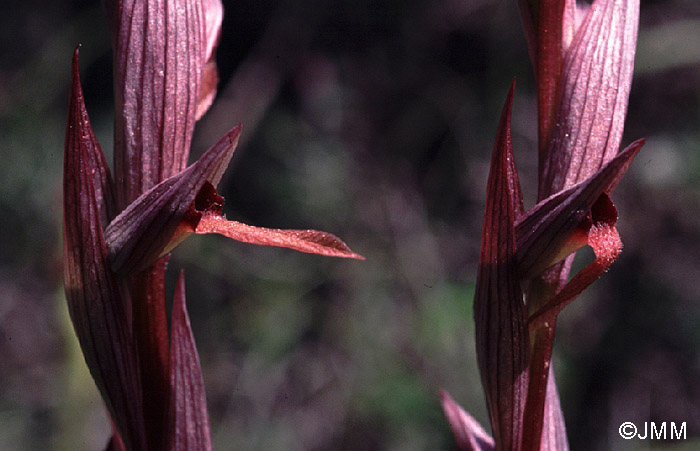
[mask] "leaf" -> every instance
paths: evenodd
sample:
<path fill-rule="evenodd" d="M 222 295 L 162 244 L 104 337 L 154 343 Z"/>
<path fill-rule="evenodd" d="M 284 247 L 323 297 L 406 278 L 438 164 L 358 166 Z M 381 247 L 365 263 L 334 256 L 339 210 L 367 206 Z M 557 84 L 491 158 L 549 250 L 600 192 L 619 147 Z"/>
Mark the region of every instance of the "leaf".
<path fill-rule="evenodd" d="M 207 409 L 206 398 L 200 363 L 185 304 L 185 294 L 184 273 L 181 271 L 174 295 L 171 332 L 170 357 L 170 400 L 168 421 L 169 441 L 167 449 L 173 451 L 187 451 L 191 450 L 204 451 L 212 449 L 210 424 Z"/>
<path fill-rule="evenodd" d="M 450 396 L 446 391 L 440 390 L 439 394 L 442 406 L 456 440 L 458 449 L 462 451 L 486 451 L 495 450 L 495 445 L 493 440 L 475 419 L 460 407 Z"/>
<path fill-rule="evenodd" d="M 515 171 L 510 134 L 510 121 L 514 85 L 510 91 L 501 117 L 488 180 L 478 273 L 475 291 L 474 308 L 477 358 L 488 405 L 494 440 L 498 449 L 519 449 L 522 433 L 522 419 L 528 381 L 528 370 L 529 339 L 526 324 L 527 315 L 517 272 L 516 251 L 515 220 L 522 201 Z"/>
<path fill-rule="evenodd" d="M 136 450 L 145 449 L 144 428 L 141 405 L 141 394 L 135 344 L 130 333 L 131 325 L 128 317 L 129 299 L 111 268 L 102 231 L 100 204 L 95 184 L 108 183 L 101 168 L 91 165 L 103 162 L 86 112 L 79 77 L 77 48 L 74 57 L 65 144 L 63 191 L 64 284 L 71 319 L 88 367 L 115 424 L 127 448 Z"/>

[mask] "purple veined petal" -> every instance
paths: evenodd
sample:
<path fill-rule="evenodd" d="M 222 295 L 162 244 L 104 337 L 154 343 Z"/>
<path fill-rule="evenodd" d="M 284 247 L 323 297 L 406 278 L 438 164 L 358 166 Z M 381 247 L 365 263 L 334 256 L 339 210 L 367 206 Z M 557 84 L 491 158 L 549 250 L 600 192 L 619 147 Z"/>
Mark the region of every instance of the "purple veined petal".
<path fill-rule="evenodd" d="M 481 247 L 474 301 L 474 311 L 477 358 L 488 405 L 494 440 L 499 449 L 520 449 L 523 417 L 528 383 L 529 338 L 526 322 L 527 315 L 517 272 L 515 222 L 520 201 L 517 197 L 520 191 L 513 185 L 518 181 L 514 169 L 510 129 L 510 119 L 514 85 L 508 95 L 500 121 L 490 169 L 481 241 Z"/>
<path fill-rule="evenodd" d="M 440 390 L 439 394 L 444 413 L 447 418 L 456 440 L 457 446 L 460 451 L 490 451 L 495 450 L 495 445 L 494 441 L 477 421 L 457 404 L 446 391 Z"/>
<path fill-rule="evenodd" d="M 581 227 L 591 208 L 603 193 L 611 193 L 626 171 L 629 165 L 644 143 L 642 138 L 634 142 L 589 178 L 538 203 L 516 222 L 516 233 L 518 246 L 517 254 L 520 276 L 526 280 L 539 274 L 545 269 L 561 260 L 571 253 L 586 244 L 589 224 Z"/>
<path fill-rule="evenodd" d="M 78 52 L 76 48 L 73 60 L 73 70 L 65 144 L 63 189 L 64 269 L 64 282 L 69 311 L 86 363 L 106 405 L 115 426 L 128 449 L 141 450 L 146 449 L 141 401 L 141 391 L 136 354 L 136 346 L 131 334 L 128 294 L 112 271 L 103 235 L 96 184 L 104 180 L 101 169 L 91 165 L 104 160 L 94 157 L 99 153 L 85 108 L 78 73 Z"/>
<path fill-rule="evenodd" d="M 184 274 L 182 271 L 179 277 L 174 296 L 172 317 L 170 353 L 170 399 L 168 421 L 168 441 L 167 450 L 172 451 L 187 451 L 191 450 L 204 451 L 212 449 L 210 424 L 207 409 L 206 398 L 200 363 L 185 303 L 185 291 Z"/>
<path fill-rule="evenodd" d="M 147 268 L 173 247 L 172 239 L 199 192 L 207 182 L 213 186 L 217 185 L 230 161 L 239 139 L 241 127 L 237 126 L 227 133 L 215 144 L 195 163 L 185 170 L 156 185 L 133 202 L 109 224 L 105 231 L 105 237 L 114 271 L 122 273 L 132 273 Z"/>
<path fill-rule="evenodd" d="M 639 13 L 639 0 L 596 0 L 590 8 L 566 54 L 561 81 L 559 99 L 542 168 L 538 194 L 540 200 L 549 196 L 589 177 L 607 162 L 612 159 L 619 149 L 630 90 L 636 43 Z"/>
<path fill-rule="evenodd" d="M 201 0 L 155 0 L 146 2 L 137 0 L 107 0 L 105 4 L 111 27 L 114 54 L 115 128 L 114 171 L 119 207 L 124 208 L 158 183 L 180 172 L 186 167 L 199 99 L 202 98 L 202 73 L 215 39 L 210 37 L 217 33 L 215 5 L 212 0 L 207 0 L 206 11 Z"/>

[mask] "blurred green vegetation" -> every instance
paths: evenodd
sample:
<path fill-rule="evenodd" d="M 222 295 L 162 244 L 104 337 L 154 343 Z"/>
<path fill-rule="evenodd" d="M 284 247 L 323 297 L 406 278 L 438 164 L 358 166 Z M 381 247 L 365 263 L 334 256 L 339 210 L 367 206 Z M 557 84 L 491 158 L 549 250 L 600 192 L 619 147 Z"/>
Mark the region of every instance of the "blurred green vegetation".
<path fill-rule="evenodd" d="M 473 346 L 472 298 L 488 164 L 499 112 L 512 77 L 518 77 L 512 134 L 527 201 L 533 201 L 536 172 L 533 82 L 515 3 L 489 0 L 225 1 L 226 15 L 218 56 L 222 81 L 216 105 L 198 124 L 192 151 L 194 159 L 235 123 L 243 123 L 243 140 L 220 187 L 228 217 L 260 226 L 322 229 L 336 234 L 368 259 L 364 262 L 336 260 L 231 242 L 215 236 L 191 238 L 175 251 L 170 264 L 169 292 L 180 269 L 185 269 L 188 304 L 204 370 L 216 450 L 377 449 L 425 450 L 452 449 L 453 441 L 437 400 L 442 387 L 486 426 L 487 420 Z M 614 196 L 625 251 L 613 268 L 561 315 L 555 363 L 572 449 L 629 449 L 616 433 L 622 421 L 687 421 L 690 450 L 700 436 L 700 95 L 700 4 L 694 0 L 643 0 L 636 70 L 624 142 L 646 136 L 647 143 Z M 111 153 L 111 59 L 105 22 L 98 1 L 6 1 L 0 32 L 0 226 L 0 449 L 94 450 L 102 448 L 110 429 L 75 343 L 63 304 L 61 267 L 61 172 L 70 58 L 73 47 L 81 42 L 81 70 L 89 114 L 106 153 Z"/>

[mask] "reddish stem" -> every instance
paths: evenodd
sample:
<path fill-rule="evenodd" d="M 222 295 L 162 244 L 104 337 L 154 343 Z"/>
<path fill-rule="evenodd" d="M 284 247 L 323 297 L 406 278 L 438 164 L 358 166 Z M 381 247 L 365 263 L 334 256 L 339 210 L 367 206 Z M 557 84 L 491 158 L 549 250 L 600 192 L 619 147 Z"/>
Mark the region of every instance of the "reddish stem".
<path fill-rule="evenodd" d="M 539 4 L 536 36 L 537 56 L 536 71 L 538 98 L 538 150 L 540 177 L 541 178 L 548 144 L 555 103 L 563 59 L 562 42 L 563 33 L 562 24 L 565 4 L 565 0 L 541 0 Z"/>
<path fill-rule="evenodd" d="M 540 450 L 547 392 L 547 384 L 552 353 L 556 322 L 556 315 L 552 315 L 551 321 L 544 322 L 542 326 L 531 333 L 532 341 L 532 349 L 530 365 L 530 374 L 528 391 L 524 415 L 522 451 L 536 451 Z"/>
<path fill-rule="evenodd" d="M 134 335 L 138 344 L 139 362 L 143 393 L 144 419 L 146 428 L 148 448 L 154 450 L 164 449 L 166 411 L 169 397 L 169 345 L 165 293 L 165 272 L 169 258 L 167 255 L 150 268 L 132 277 L 131 284 L 133 307 L 133 319 Z"/>

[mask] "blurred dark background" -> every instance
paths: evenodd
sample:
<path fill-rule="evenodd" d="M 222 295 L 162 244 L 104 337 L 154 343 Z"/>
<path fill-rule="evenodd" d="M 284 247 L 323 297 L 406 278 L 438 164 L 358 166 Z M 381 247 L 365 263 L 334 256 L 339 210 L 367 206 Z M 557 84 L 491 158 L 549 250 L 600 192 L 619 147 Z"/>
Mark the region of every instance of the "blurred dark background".
<path fill-rule="evenodd" d="M 512 78 L 517 77 L 513 129 L 516 157 L 529 206 L 535 197 L 536 175 L 534 85 L 515 0 L 244 0 L 227 2 L 218 58 L 221 80 L 217 103 L 198 125 L 192 151 L 194 159 L 231 126 L 243 123 L 243 140 L 220 187 L 228 217 L 259 226 L 321 229 L 337 234 L 368 259 L 364 262 L 328 259 L 285 250 L 244 245 L 215 236 L 191 238 L 175 251 L 170 266 L 170 293 L 179 268 L 186 271 L 188 304 L 205 376 L 216 450 L 452 450 L 453 440 L 438 403 L 437 390 L 443 387 L 486 426 L 485 406 L 475 365 L 471 307 L 487 172 L 499 113 Z M 624 143 L 646 136 L 647 143 L 612 198 L 621 213 L 619 228 L 626 247 L 618 263 L 560 316 L 555 364 L 572 449 L 700 449 L 700 83 L 700 3 L 695 0 L 642 0 L 639 46 Z M 102 8 L 96 1 L 4 0 L 0 38 L 0 450 L 96 450 L 104 447 L 109 432 L 103 409 L 77 347 L 66 312 L 61 273 L 61 172 L 71 50 L 81 42 L 81 68 L 88 110 L 104 149 L 110 153 L 112 137 L 111 52 Z M 688 441 L 623 441 L 616 432 L 623 421 L 686 422 Z"/>

